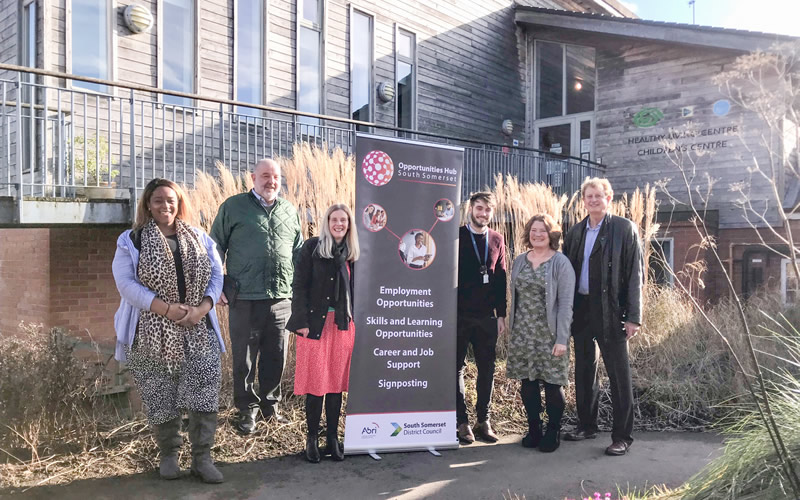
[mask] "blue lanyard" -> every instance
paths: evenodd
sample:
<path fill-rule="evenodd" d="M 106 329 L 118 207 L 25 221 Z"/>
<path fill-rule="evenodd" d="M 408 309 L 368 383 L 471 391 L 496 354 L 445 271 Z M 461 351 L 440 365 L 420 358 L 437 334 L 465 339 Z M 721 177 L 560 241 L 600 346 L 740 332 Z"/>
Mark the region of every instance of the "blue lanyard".
<path fill-rule="evenodd" d="M 477 258 L 482 266 L 488 266 L 488 251 L 489 247 L 488 242 L 488 231 L 486 232 L 485 247 L 484 258 L 483 262 L 480 261 L 480 257 L 475 238 L 474 234 L 470 228 L 468 228 L 475 253 Z"/>

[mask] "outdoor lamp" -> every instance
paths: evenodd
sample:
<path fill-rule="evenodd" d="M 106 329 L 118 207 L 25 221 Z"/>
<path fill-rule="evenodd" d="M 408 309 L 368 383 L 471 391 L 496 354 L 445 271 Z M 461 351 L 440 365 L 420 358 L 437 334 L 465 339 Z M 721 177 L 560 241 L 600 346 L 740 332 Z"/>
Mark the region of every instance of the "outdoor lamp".
<path fill-rule="evenodd" d="M 386 103 L 390 102 L 394 99 L 395 95 L 395 90 L 393 85 L 389 82 L 381 82 L 378 86 L 377 90 L 378 96 L 382 102 Z"/>
<path fill-rule="evenodd" d="M 513 124 L 512 120 L 508 119 L 505 119 L 502 123 L 501 129 L 504 134 L 508 136 L 511 136 L 513 132 Z"/>
<path fill-rule="evenodd" d="M 132 4 L 125 7 L 123 14 L 125 25 L 131 32 L 136 33 L 146 32 L 149 31 L 153 24 L 153 16 L 149 9 L 144 6 L 137 4 Z"/>

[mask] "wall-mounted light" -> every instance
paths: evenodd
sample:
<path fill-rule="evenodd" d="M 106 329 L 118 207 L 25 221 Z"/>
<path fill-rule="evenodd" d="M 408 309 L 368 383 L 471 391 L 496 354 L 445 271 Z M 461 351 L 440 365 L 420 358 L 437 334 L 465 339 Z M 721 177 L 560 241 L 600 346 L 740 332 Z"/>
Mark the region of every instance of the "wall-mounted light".
<path fill-rule="evenodd" d="M 152 14 L 149 9 L 144 6 L 137 4 L 131 4 L 126 7 L 123 12 L 124 21 L 127 28 L 134 33 L 140 33 L 149 31 L 153 25 L 154 19 Z"/>
<path fill-rule="evenodd" d="M 391 102 L 395 96 L 395 89 L 392 83 L 388 82 L 381 82 L 378 86 L 377 90 L 379 99 L 385 103 Z"/>
<path fill-rule="evenodd" d="M 505 119 L 502 123 L 501 129 L 504 134 L 508 136 L 511 136 L 513 132 L 513 124 L 512 120 L 509 119 Z"/>
<path fill-rule="evenodd" d="M 582 82 L 580 80 L 576 80 L 574 84 L 574 88 L 577 92 L 578 91 L 582 90 L 583 86 Z"/>

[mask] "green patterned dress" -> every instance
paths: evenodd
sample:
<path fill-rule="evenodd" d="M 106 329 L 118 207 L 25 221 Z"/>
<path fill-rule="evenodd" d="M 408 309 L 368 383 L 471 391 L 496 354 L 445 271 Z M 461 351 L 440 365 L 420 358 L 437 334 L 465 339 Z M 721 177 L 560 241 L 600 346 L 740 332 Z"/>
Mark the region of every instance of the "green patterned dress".
<path fill-rule="evenodd" d="M 515 379 L 543 380 L 548 383 L 564 386 L 568 385 L 569 356 L 565 355 L 558 357 L 551 355 L 555 340 L 548 326 L 546 311 L 546 279 L 550 275 L 552 257 L 534 270 L 528 259 L 512 285 L 516 293 L 514 318 L 509 346 L 507 365 L 507 377 Z"/>

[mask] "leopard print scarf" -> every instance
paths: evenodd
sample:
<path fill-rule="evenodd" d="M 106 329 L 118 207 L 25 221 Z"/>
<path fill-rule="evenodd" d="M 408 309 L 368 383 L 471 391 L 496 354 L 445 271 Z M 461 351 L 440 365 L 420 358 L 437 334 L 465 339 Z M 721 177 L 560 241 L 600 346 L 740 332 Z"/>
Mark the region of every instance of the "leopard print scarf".
<path fill-rule="evenodd" d="M 160 361 L 173 373 L 185 361 L 184 344 L 185 338 L 190 354 L 201 356 L 210 352 L 210 345 L 207 322 L 203 319 L 192 327 L 184 327 L 162 316 L 147 310 L 141 310 L 137 332 L 138 344 L 148 356 Z M 174 304 L 180 301 L 175 260 L 164 235 L 158 228 L 155 222 L 152 218 L 141 230 L 141 248 L 138 266 L 138 277 L 141 283 L 156 293 L 159 298 L 167 303 Z M 198 306 L 202 301 L 211 276 L 211 263 L 207 253 L 198 236 L 189 225 L 176 218 L 175 224 L 185 283 L 185 303 L 192 306 Z"/>

